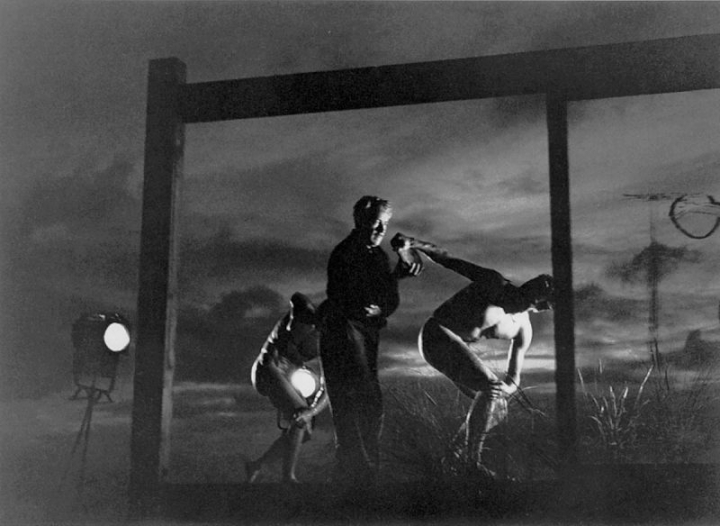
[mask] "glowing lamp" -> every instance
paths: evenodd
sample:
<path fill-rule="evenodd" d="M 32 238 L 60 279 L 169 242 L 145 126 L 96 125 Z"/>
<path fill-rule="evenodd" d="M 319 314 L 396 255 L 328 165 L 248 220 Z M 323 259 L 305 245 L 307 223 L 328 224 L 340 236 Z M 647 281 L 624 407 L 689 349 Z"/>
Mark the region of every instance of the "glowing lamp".
<path fill-rule="evenodd" d="M 90 394 L 93 390 L 108 397 L 114 387 L 119 357 L 127 353 L 131 341 L 130 324 L 123 316 L 117 313 L 96 313 L 83 315 L 73 324 L 71 337 L 74 348 L 73 361 L 73 378 L 77 389 L 74 398 L 83 390 Z"/>
<path fill-rule="evenodd" d="M 114 352 L 122 352 L 128 348 L 130 341 L 130 334 L 127 326 L 122 323 L 116 322 L 111 322 L 106 328 L 102 338 L 109 351 Z"/>
<path fill-rule="evenodd" d="M 316 394 L 320 387 L 320 382 L 317 376 L 313 372 L 306 368 L 299 368 L 292 373 L 290 377 L 290 381 L 294 388 L 305 398 L 311 398 Z"/>

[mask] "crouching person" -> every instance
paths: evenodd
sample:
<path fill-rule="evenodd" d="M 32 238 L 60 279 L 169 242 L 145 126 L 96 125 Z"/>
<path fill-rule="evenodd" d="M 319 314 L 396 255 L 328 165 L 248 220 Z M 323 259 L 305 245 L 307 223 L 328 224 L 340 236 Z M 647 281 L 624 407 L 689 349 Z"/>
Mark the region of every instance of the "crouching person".
<path fill-rule="evenodd" d="M 255 482 L 261 473 L 263 466 L 282 459 L 282 478 L 284 482 L 297 483 L 296 468 L 302 444 L 311 438 L 314 417 L 321 413 L 329 404 L 319 359 L 319 338 L 316 326 L 316 309 L 310 300 L 302 293 L 294 293 L 291 299 L 289 312 L 278 321 L 266 341 L 251 370 L 252 385 L 259 394 L 267 397 L 278 412 L 277 424 L 282 433 L 258 459 L 246 462 L 247 482 Z"/>
<path fill-rule="evenodd" d="M 547 274 L 540 275 L 518 286 L 514 285 L 500 273 L 453 256 L 446 250 L 430 243 L 399 234 L 390 242 L 394 250 L 411 249 L 421 252 L 438 264 L 468 279 L 472 282 L 441 304 L 424 324 L 419 335 L 419 351 L 427 363 L 453 381 L 459 390 L 473 401 L 456 438 L 462 440 L 476 466 L 483 472 L 482 457 L 483 445 L 489 431 L 507 415 L 507 399 L 518 390 L 525 356 L 531 344 L 533 333 L 530 314 L 551 310 L 553 305 L 553 278 Z M 487 364 L 476 346 L 485 338 L 509 341 L 505 377 L 498 377 Z"/>

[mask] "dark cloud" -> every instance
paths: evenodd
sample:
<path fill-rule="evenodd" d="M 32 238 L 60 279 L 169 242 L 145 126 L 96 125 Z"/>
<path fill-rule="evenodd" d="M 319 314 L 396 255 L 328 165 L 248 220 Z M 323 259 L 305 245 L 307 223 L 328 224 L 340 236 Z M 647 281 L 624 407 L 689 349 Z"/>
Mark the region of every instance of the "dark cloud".
<path fill-rule="evenodd" d="M 180 252 L 179 280 L 182 287 L 192 288 L 205 285 L 210 281 L 219 283 L 227 280 L 240 279 L 245 275 L 263 275 L 268 277 L 289 274 L 300 277 L 324 272 L 328 255 L 327 250 L 320 248 L 293 247 L 286 243 L 258 238 L 238 241 L 234 239 L 232 230 L 228 227 L 224 227 L 213 237 L 208 240 L 196 240 L 186 242 Z"/>
<path fill-rule="evenodd" d="M 268 286 L 254 286 L 243 289 L 233 290 L 223 294 L 219 301 L 204 311 L 190 305 L 183 305 L 178 316 L 177 333 L 177 358 L 176 375 L 179 380 L 249 382 L 251 366 L 266 339 L 279 319 L 287 312 L 289 300 Z"/>
<path fill-rule="evenodd" d="M 248 320 L 249 318 L 266 317 L 276 317 L 287 305 L 287 300 L 274 290 L 264 286 L 255 286 L 247 289 L 233 291 L 222 295 L 221 300 L 210 309 L 208 316 L 212 323 L 230 325 Z"/>
<path fill-rule="evenodd" d="M 575 290 L 574 299 L 575 317 L 579 324 L 591 324 L 599 319 L 630 326 L 647 318 L 646 310 L 647 298 L 630 299 L 610 295 L 594 282 L 579 287 Z"/>
<path fill-rule="evenodd" d="M 650 269 L 655 268 L 657 281 L 660 281 L 676 271 L 683 263 L 698 263 L 701 257 L 700 252 L 683 247 L 670 247 L 656 242 L 644 248 L 629 260 L 610 263 L 606 270 L 607 276 L 625 283 L 635 283 L 647 280 Z"/>
<path fill-rule="evenodd" d="M 36 183 L 25 200 L 21 210 L 26 233 L 31 234 L 39 229 L 62 226 L 67 228 L 70 235 L 81 235 L 93 237 L 110 234 L 128 233 L 139 227 L 140 203 L 130 192 L 129 183 L 134 171 L 134 165 L 121 157 L 116 157 L 105 169 L 87 166 L 79 166 L 72 175 L 61 178 L 47 173 L 40 182 Z"/>
<path fill-rule="evenodd" d="M 489 112 L 488 119 L 500 129 L 521 126 L 525 126 L 544 125 L 546 112 L 545 96 L 529 95 L 525 96 L 505 97 L 492 99 L 492 111 Z"/>
<path fill-rule="evenodd" d="M 507 236 L 504 231 L 485 232 L 478 228 L 478 231 L 454 237 L 451 244 L 446 245 L 459 256 L 482 266 L 496 269 L 507 278 L 519 285 L 541 273 L 551 273 L 551 245 L 550 232 L 539 236 L 521 236 L 513 235 L 509 231 Z M 528 273 L 528 266 L 533 269 Z"/>
<path fill-rule="evenodd" d="M 487 137 L 491 127 L 486 119 L 488 110 L 492 103 L 486 100 L 477 100 L 435 104 L 428 104 L 390 109 L 378 113 L 377 121 L 383 123 L 388 132 L 382 135 L 388 139 L 377 145 L 391 164 L 387 167 L 391 170 L 408 162 L 420 163 L 424 160 L 436 158 L 437 154 L 447 151 L 459 151 L 464 147 L 473 147 Z M 383 129 L 379 125 L 378 132 L 382 133 Z"/>
<path fill-rule="evenodd" d="M 394 232 L 400 232 L 421 239 L 431 239 L 434 231 L 437 225 L 432 216 L 425 210 L 415 213 L 411 213 L 400 219 L 393 218 L 391 229 Z"/>
<path fill-rule="evenodd" d="M 541 195 L 547 195 L 549 190 L 547 173 L 539 173 L 533 170 L 529 170 L 517 177 L 503 181 L 499 186 L 504 192 L 514 197 L 532 196 Z"/>
<path fill-rule="evenodd" d="M 198 218 L 218 218 L 218 222 L 228 221 L 228 226 L 246 230 L 263 231 L 267 236 L 299 238 L 295 233 L 304 230 L 311 234 L 320 230 L 330 230 L 335 237 L 341 235 L 351 223 L 351 213 L 353 201 L 362 195 L 359 182 L 348 175 L 348 168 L 339 161 L 330 160 L 333 152 L 321 148 L 316 152 L 294 156 L 282 155 L 280 159 L 243 168 L 242 161 L 238 161 L 239 166 L 230 166 L 218 172 L 201 174 L 189 174 L 184 191 L 187 208 L 194 211 L 182 223 L 191 231 Z M 337 221 L 337 210 L 352 192 L 353 184 L 358 186 L 357 194 L 347 205 L 347 222 Z"/>
<path fill-rule="evenodd" d="M 25 262 L 32 265 L 38 274 L 34 278 L 48 286 L 57 285 L 61 288 L 82 288 L 82 284 L 88 285 L 83 294 L 95 294 L 109 297 L 118 293 L 134 293 L 138 283 L 139 256 L 137 251 L 119 244 L 99 241 L 82 246 L 56 246 L 34 250 L 26 254 L 18 263 Z M 22 276 L 23 272 L 19 270 L 17 276 Z M 33 279 L 29 275 L 26 279 Z"/>
<path fill-rule="evenodd" d="M 653 171 L 658 175 L 663 187 L 677 194 L 690 194 L 711 195 L 718 199 L 720 192 L 720 183 L 717 178 L 720 173 L 720 152 L 712 151 L 700 155 L 673 161 L 656 167 L 652 167 Z"/>
<path fill-rule="evenodd" d="M 135 166 L 118 156 L 105 168 L 99 169 L 88 166 L 79 166 L 72 176 L 64 177 L 45 176 L 43 184 L 35 184 L 17 210 L 22 220 L 13 219 L 3 223 L 4 248 L 3 253 L 4 271 L 14 275 L 14 287 L 40 282 L 50 287 L 73 289 L 84 288 L 91 283 L 106 290 L 105 294 L 121 291 L 128 292 L 137 288 L 137 277 L 140 219 L 140 204 L 138 199 L 130 193 L 128 185 Z"/>

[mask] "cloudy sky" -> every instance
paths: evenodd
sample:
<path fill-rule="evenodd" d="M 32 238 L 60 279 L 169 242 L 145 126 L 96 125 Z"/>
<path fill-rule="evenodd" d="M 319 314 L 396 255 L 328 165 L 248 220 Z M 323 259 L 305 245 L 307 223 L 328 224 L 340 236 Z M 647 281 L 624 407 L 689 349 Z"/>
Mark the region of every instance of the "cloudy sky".
<path fill-rule="evenodd" d="M 4 0 L 0 6 L 0 182 L 1 353 L 5 392 L 31 378 L 47 385 L 62 385 L 70 362 L 69 325 L 83 312 L 107 308 L 134 315 L 136 304 L 147 65 L 150 59 L 176 57 L 187 64 L 188 82 L 193 82 L 415 62 L 720 32 L 720 3 L 681 2 L 237 2 Z M 493 267 L 518 283 L 551 269 L 546 125 L 541 97 L 508 98 L 190 125 L 187 133 L 181 221 L 180 299 L 189 319 L 203 317 L 230 295 L 245 300 L 239 313 L 261 333 L 269 332 L 280 301 L 299 289 L 319 301 L 324 297 L 325 265 L 330 250 L 350 231 L 352 204 L 363 194 L 382 195 L 395 204 L 390 234 L 400 231 L 429 239 L 474 262 Z M 650 203 L 626 194 L 688 193 L 720 197 L 720 93 L 709 91 L 574 103 L 570 108 L 570 162 L 579 362 L 645 359 L 648 296 L 637 261 L 650 240 L 651 223 L 656 241 L 667 248 L 660 288 L 662 336 L 678 346 L 692 328 L 718 335 L 720 233 L 697 241 L 680 233 L 668 219 L 669 200 Z M 402 283 L 403 302 L 386 333 L 383 362 L 387 372 L 427 372 L 414 348 L 416 334 L 427 314 L 465 282 L 432 264 L 420 278 Z M 552 314 L 534 316 L 538 334 L 529 369 L 552 367 Z M 716 208 L 699 205 L 712 213 L 685 216 L 701 232 L 714 223 Z M 192 336 L 191 328 L 180 325 L 182 338 Z"/>

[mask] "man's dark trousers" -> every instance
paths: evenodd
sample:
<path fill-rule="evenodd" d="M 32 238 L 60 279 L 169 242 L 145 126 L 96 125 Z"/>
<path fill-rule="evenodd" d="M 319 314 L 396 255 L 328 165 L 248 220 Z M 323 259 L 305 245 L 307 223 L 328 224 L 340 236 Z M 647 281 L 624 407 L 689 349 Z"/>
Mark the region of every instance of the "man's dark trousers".
<path fill-rule="evenodd" d="M 344 479 L 355 484 L 372 484 L 376 482 L 379 468 L 379 443 L 383 420 L 382 398 L 377 369 L 379 334 L 380 328 L 374 324 L 368 324 L 339 316 L 326 322 L 321 339 L 321 354 L 324 373 L 334 421 L 337 442 L 335 479 Z"/>

